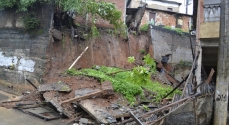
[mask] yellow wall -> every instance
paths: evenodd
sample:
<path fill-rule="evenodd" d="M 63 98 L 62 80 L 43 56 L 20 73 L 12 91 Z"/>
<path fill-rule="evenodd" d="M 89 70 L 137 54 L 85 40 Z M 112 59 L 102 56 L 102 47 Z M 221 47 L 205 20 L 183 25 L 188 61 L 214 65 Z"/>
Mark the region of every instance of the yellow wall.
<path fill-rule="evenodd" d="M 200 26 L 200 31 L 199 35 L 200 33 L 200 38 L 219 38 L 219 32 L 220 26 L 220 22 L 203 22 L 205 23 L 201 23 Z"/>

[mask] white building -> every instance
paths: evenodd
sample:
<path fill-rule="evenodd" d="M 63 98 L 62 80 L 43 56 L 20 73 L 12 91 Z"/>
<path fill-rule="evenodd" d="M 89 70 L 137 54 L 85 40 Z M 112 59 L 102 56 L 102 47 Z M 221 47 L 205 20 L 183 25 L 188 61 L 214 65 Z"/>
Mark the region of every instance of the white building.
<path fill-rule="evenodd" d="M 148 5 L 147 9 L 148 8 L 152 8 L 155 9 L 164 10 L 180 13 L 185 14 L 192 15 L 193 7 L 193 0 L 131 0 L 131 2 L 129 6 L 131 8 L 135 8 L 139 7 L 140 4 L 141 6 L 141 2 L 147 3 Z"/>

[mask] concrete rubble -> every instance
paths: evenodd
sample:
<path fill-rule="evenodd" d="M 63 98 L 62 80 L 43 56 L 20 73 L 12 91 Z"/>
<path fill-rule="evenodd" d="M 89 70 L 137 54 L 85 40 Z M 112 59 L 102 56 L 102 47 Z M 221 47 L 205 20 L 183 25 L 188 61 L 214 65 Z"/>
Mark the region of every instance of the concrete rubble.
<path fill-rule="evenodd" d="M 101 83 L 99 87 L 91 86 L 93 87 L 85 87 L 74 89 L 74 87 L 67 83 L 60 82 L 42 85 L 41 85 L 34 91 L 29 93 L 25 95 L 20 99 L 15 101 L 10 101 L 2 102 L 1 105 L 3 107 L 10 108 L 14 108 L 26 113 L 48 121 L 51 120 L 62 119 L 62 125 L 87 125 L 102 124 L 106 125 L 111 124 L 124 124 L 128 125 L 137 124 L 144 125 L 157 124 L 164 125 L 172 123 L 182 125 L 199 123 L 197 124 L 206 124 L 210 123 L 212 119 L 213 107 L 213 99 L 211 94 L 204 95 L 198 94 L 182 98 L 176 94 L 172 100 L 166 98 L 161 101 L 159 105 L 151 102 L 142 101 L 137 104 L 133 106 L 120 103 L 121 98 L 117 99 L 111 99 L 116 96 L 112 86 L 110 82 L 104 81 L 106 82 Z M 147 109 L 144 107 L 148 107 Z"/>

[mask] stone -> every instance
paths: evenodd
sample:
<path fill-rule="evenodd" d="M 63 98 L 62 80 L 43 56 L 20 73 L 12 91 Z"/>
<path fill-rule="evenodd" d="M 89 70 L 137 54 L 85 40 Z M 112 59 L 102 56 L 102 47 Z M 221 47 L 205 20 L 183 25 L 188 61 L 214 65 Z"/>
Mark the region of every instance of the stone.
<path fill-rule="evenodd" d="M 88 124 L 89 120 L 85 118 L 80 118 L 79 122 L 84 124 Z"/>

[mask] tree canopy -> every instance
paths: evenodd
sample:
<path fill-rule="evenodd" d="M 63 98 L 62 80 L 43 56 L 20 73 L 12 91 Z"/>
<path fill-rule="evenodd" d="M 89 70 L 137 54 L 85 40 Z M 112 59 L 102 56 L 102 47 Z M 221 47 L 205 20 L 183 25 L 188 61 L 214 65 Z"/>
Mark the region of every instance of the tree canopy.
<path fill-rule="evenodd" d="M 102 1 L 90 0 L 54 0 L 54 2 L 59 5 L 65 10 L 63 11 L 75 11 L 77 14 L 84 15 L 87 13 L 92 15 L 93 21 L 97 18 L 99 17 L 103 19 L 108 21 L 116 27 L 114 28 L 118 28 L 122 25 L 121 16 L 122 15 L 121 11 L 117 10 L 115 5 L 112 3 Z M 33 6 L 37 3 L 52 2 L 53 0 L 0 0 L 0 8 L 4 9 L 7 8 L 13 8 L 13 7 L 17 9 L 17 11 L 28 11 L 28 7 L 29 8 Z"/>

